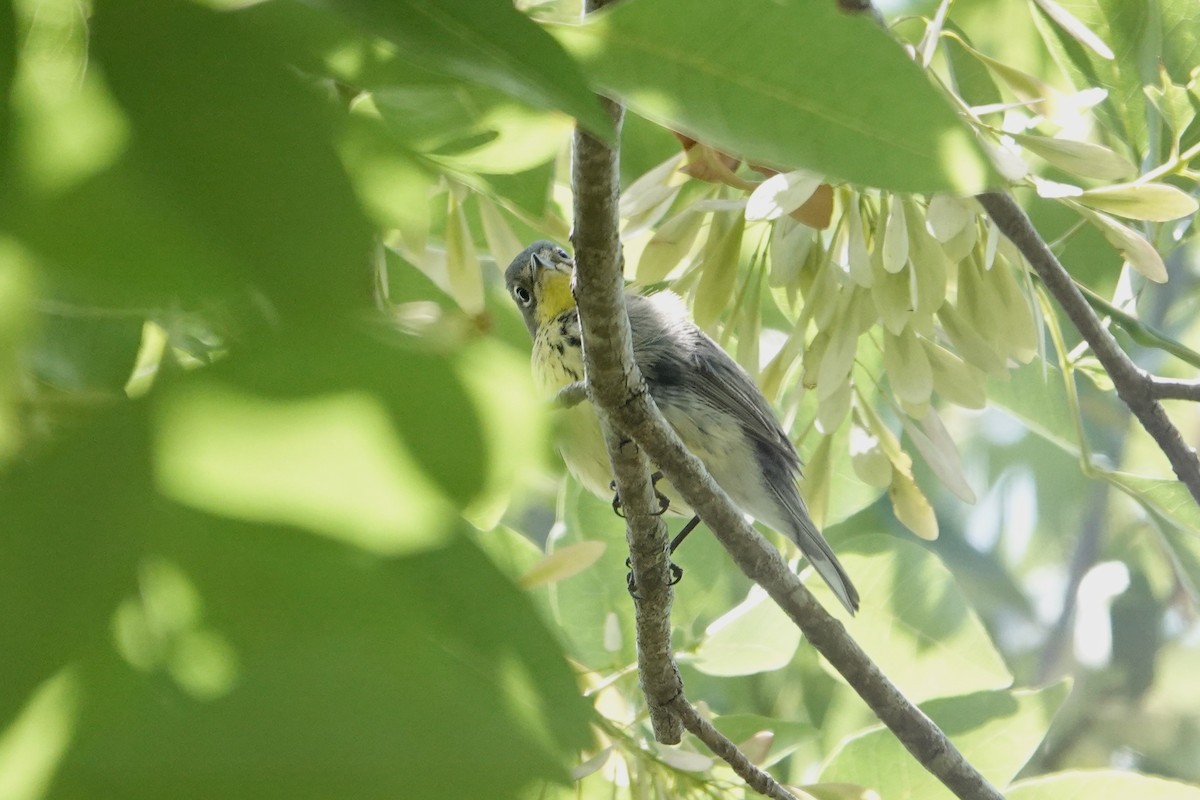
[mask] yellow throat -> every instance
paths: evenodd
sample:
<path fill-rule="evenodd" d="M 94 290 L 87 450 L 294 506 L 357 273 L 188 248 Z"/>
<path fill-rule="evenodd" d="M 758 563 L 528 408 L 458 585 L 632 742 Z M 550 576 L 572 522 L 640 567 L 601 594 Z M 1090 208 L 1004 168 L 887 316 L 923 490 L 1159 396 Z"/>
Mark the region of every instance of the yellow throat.
<path fill-rule="evenodd" d="M 569 272 L 545 270 L 538 284 L 539 294 L 537 301 L 537 322 L 539 327 L 555 319 L 563 312 L 574 307 L 575 303 L 571 290 L 571 276 Z"/>

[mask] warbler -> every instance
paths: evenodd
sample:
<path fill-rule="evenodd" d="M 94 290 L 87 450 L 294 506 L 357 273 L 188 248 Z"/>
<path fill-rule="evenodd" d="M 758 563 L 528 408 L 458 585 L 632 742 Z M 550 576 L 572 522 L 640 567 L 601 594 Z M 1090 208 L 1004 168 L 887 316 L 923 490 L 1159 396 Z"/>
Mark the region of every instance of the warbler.
<path fill-rule="evenodd" d="M 741 511 L 791 538 L 851 614 L 858 609 L 859 598 L 851 580 L 811 518 L 797 487 L 801 464 L 797 451 L 753 380 L 721 347 L 693 323 L 680 297 L 667 291 L 645 296 L 628 291 L 626 296 L 635 360 L 659 409 L 688 449 L 700 459 L 717 482 Z M 506 288 L 520 310 L 533 339 L 532 368 L 539 389 L 550 396 L 585 378 L 580 323 L 571 287 L 574 261 L 567 251 L 550 241 L 537 241 L 517 256 L 505 271 Z M 595 409 L 586 401 L 563 411 L 566 416 L 557 446 L 568 467 L 587 489 L 602 497 L 611 496 L 611 468 Z M 670 501 L 671 511 L 692 513 L 669 485 L 657 487 Z"/>

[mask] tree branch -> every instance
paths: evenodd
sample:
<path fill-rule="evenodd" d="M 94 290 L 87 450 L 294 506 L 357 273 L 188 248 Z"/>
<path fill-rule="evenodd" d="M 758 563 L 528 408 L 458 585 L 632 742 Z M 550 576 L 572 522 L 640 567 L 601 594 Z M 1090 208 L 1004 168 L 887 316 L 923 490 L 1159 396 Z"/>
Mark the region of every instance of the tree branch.
<path fill-rule="evenodd" d="M 837 670 L 923 766 L 945 784 L 957 797 L 998 799 L 1002 796 L 960 753 L 934 723 L 893 685 L 837 621 L 812 596 L 776 549 L 747 524 L 741 513 L 706 471 L 699 459 L 686 450 L 648 395 L 627 395 L 622 403 L 607 409 L 614 421 L 635 438 L 689 504 L 699 514 L 744 573 L 765 589 L 802 631 L 807 639 Z"/>
<path fill-rule="evenodd" d="M 1153 378 L 1149 388 L 1151 395 L 1157 399 L 1174 399 L 1200 402 L 1200 381 L 1188 381 L 1158 378 Z"/>
<path fill-rule="evenodd" d="M 571 181 L 575 198 L 575 225 L 572 237 L 577 262 L 573 287 L 583 332 L 587 392 L 602 419 L 617 488 L 626 518 L 632 572 L 637 586 L 636 615 L 639 675 L 657 741 L 670 744 L 679 743 L 684 726 L 708 745 L 757 791 L 778 800 L 796 800 L 767 773 L 753 766 L 735 746 L 706 722 L 686 699 L 670 645 L 671 591 L 667 534 L 658 509 L 649 468 L 639 437 L 624 439 L 617 431 L 629 433 L 627 410 L 634 405 L 652 409 L 659 425 L 666 427 L 634 359 L 627 312 L 625 308 L 617 208 L 619 192 L 616 151 L 577 128 Z M 555 399 L 563 404 L 579 401 L 579 390 L 569 386 Z M 620 105 L 604 100 L 618 130 L 621 117 Z"/>
<path fill-rule="evenodd" d="M 711 751 L 727 762 L 737 775 L 756 791 L 775 800 L 798 800 L 795 796 L 774 780 L 770 774 L 753 764 L 745 754 L 730 740 L 722 734 L 706 719 L 700 715 L 697 709 L 680 696 L 671 706 L 682 722 L 685 728 L 708 746 Z"/>
<path fill-rule="evenodd" d="M 573 244 L 578 265 L 573 289 L 578 299 L 600 294 L 614 302 L 598 313 L 585 302 L 578 303 L 584 342 L 584 364 L 591 392 L 609 396 L 615 391 L 631 391 L 646 395 L 647 389 L 633 358 L 632 341 L 624 302 L 619 235 L 619 150 L 577 127 L 572 164 L 572 185 L 575 201 Z M 655 738 L 661 743 L 676 744 L 682 740 L 683 726 L 670 705 L 682 695 L 683 683 L 672 655 L 670 610 L 672 598 L 668 538 L 645 456 L 633 442 L 622 437 L 620 426 L 613 426 L 604 402 L 595 403 L 604 431 L 615 483 L 625 517 L 633 580 L 637 588 L 635 615 L 639 681 L 646 697 Z M 619 135 L 623 114 L 621 106 L 611 100 L 600 100 L 612 122 L 614 141 Z M 569 386 L 555 399 L 564 404 L 580 401 L 580 392 Z M 603 4 L 603 0 L 587 0 L 585 14 Z"/>
<path fill-rule="evenodd" d="M 1136 366 L 1101 322 L 1068 273 L 1034 227 L 1028 217 L 1012 197 L 1005 193 L 990 192 L 978 195 L 977 199 L 1001 231 L 1016 245 L 1089 345 L 1112 380 L 1119 396 L 1166 455 L 1176 475 L 1200 504 L 1200 462 L 1194 449 L 1188 446 L 1157 400 L 1161 398 L 1199 399 L 1200 391 L 1195 385 L 1184 382 L 1155 379 Z"/>
<path fill-rule="evenodd" d="M 778 551 L 751 527 L 694 455 L 688 452 L 658 410 L 633 359 L 623 288 L 616 217 L 617 194 L 614 153 L 584 132 L 577 133 L 573 184 L 576 206 L 574 242 L 576 254 L 575 295 L 583 328 L 585 363 L 592 402 L 614 428 L 633 438 L 713 531 L 744 573 L 761 585 L 919 761 L 962 799 L 1000 800 L 1000 795 L 964 758 L 937 727 L 891 683 L 846 632 L 843 626 L 825 611 L 791 571 Z M 640 645 L 644 625 L 653 628 L 660 624 L 648 608 L 659 590 L 657 581 L 669 581 L 663 548 L 656 539 L 650 555 L 664 562 L 645 565 L 640 554 L 641 537 L 659 535 L 652 531 L 634 531 L 653 500 L 646 471 L 635 472 L 629 446 L 609 449 L 618 483 L 629 516 L 634 575 L 643 598 L 638 604 Z M 661 665 L 651 665 L 652 674 L 641 676 L 652 708 L 663 699 L 647 682 L 664 671 Z M 669 707 L 679 713 L 683 695 L 669 699 Z M 659 653 L 660 644 L 651 652 L 639 652 L 639 663 Z"/>

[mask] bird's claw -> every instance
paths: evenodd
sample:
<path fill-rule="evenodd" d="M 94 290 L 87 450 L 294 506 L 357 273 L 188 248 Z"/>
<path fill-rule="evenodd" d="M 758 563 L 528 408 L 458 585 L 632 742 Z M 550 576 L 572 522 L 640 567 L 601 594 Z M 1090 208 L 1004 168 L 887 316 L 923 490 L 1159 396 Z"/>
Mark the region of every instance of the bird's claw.
<path fill-rule="evenodd" d="M 657 489 L 657 483 L 663 476 L 662 472 L 657 471 L 651 475 L 652 486 L 654 487 L 655 497 L 659 504 L 659 509 L 655 512 L 650 512 L 655 516 L 661 516 L 669 510 L 670 506 L 670 499 L 663 493 Z M 623 505 L 620 499 L 615 480 L 610 481 L 610 488 L 614 493 L 612 501 L 612 507 L 615 514 L 622 519 L 627 518 L 622 509 Z"/>
<path fill-rule="evenodd" d="M 625 563 L 626 567 L 630 569 L 626 577 L 628 590 L 631 596 L 636 600 L 642 599 L 637 592 L 636 584 L 631 567 L 631 558 L 627 558 Z M 675 586 L 681 581 L 683 574 L 683 569 L 674 563 L 669 561 L 670 578 L 667 586 Z"/>

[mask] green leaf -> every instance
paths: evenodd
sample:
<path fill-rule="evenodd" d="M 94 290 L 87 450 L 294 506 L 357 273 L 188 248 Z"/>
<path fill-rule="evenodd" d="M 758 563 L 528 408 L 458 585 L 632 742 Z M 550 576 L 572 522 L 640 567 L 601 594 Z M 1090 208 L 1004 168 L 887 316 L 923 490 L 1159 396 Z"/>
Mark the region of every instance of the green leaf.
<path fill-rule="evenodd" d="M 1023 147 L 1038 155 L 1054 166 L 1080 176 L 1100 180 L 1120 180 L 1130 178 L 1137 174 L 1137 167 L 1121 154 L 1101 145 L 1086 142 L 1015 133 L 1011 136 Z"/>
<path fill-rule="evenodd" d="M 8 722 L 33 689 L 72 660 L 108 638 L 107 620 L 135 573 L 140 531 L 151 514 L 148 437 L 144 423 L 135 410 L 103 416 L 35 461 L 16 462 L 0 479 L 0 502 L 5 510 L 5 531 L 0 537 L 0 626 L 5 632 L 6 658 L 0 659 L 0 729 Z M 69 592 L 54 588 L 69 585 Z"/>
<path fill-rule="evenodd" d="M 190 789 L 205 796 L 282 798 L 436 796 L 448 790 L 465 797 L 512 797 L 531 780 L 566 780 L 564 765 L 589 743 L 587 705 L 578 695 L 573 676 L 527 600 L 466 542 L 404 559 L 369 559 L 359 550 L 287 530 L 222 523 L 196 515 L 168 514 L 172 532 L 155 540 L 154 552 L 171 563 L 199 601 L 199 625 L 225 642 L 237 672 L 223 694 L 213 699 L 196 698 L 171 668 L 134 667 L 110 652 L 98 652 L 80 665 L 88 705 L 54 785 L 56 794 L 82 796 L 98 783 L 125 797 L 159 797 L 177 790 L 181 775 L 188 775 Z M 447 590 L 465 580 L 474 592 Z M 469 756 L 473 769 L 461 769 L 462 758 Z"/>
<path fill-rule="evenodd" d="M 1127 218 L 1154 221 L 1170 221 L 1194 214 L 1200 206 L 1192 196 L 1169 184 L 1155 183 L 1133 183 L 1086 190 L 1076 198 L 1076 202 Z"/>
<path fill-rule="evenodd" d="M 696 324 L 703 328 L 710 328 L 721 313 L 728 308 L 738 273 L 742 241 L 745 228 L 745 219 L 740 213 L 729 219 L 722 220 L 723 224 L 718 224 L 716 219 L 710 227 L 710 232 L 703 249 L 703 259 L 701 263 L 701 275 L 694 299 L 693 312 Z"/>
<path fill-rule="evenodd" d="M 954 32 L 953 36 L 943 36 L 941 44 L 951 67 L 954 85 L 958 94 L 971 106 L 976 107 L 1001 104 L 1003 98 L 991 74 L 983 64 L 971 54 L 975 48 L 971 47 L 964 31 L 951 20 L 945 20 L 944 30 Z"/>
<path fill-rule="evenodd" d="M 992 378 L 988 381 L 987 394 L 990 402 L 1015 416 L 1035 433 L 1077 458 L 1080 451 L 1076 418 L 1068 402 L 1061 373 L 1054 365 L 1033 363 L 1011 371 L 1007 379 Z"/>
<path fill-rule="evenodd" d="M 12 0 L 0 0 L 0 186 L 7 187 L 10 181 L 8 173 L 9 147 L 11 124 L 10 97 L 16 66 L 17 40 L 17 25 Z"/>
<path fill-rule="evenodd" d="M 921 705 L 922 710 L 943 730 L 962 753 L 992 784 L 1001 786 L 1009 782 L 1034 752 L 1045 735 L 1051 720 L 1069 692 L 1069 683 L 1064 682 L 1036 691 L 1027 690 L 984 692 L 930 701 Z M 844 743 L 822 770 L 820 780 L 855 783 L 875 789 L 883 797 L 918 797 L 929 800 L 955 797 L 950 791 L 913 759 L 889 730 L 879 726 Z"/>
<path fill-rule="evenodd" d="M 461 509 L 477 497 L 487 481 L 488 447 L 474 401 L 458 375 L 454 360 L 422 350 L 418 342 L 386 330 L 365 332 L 352 330 L 336 334 L 327 331 L 268 342 L 218 366 L 212 373 L 233 384 L 270 398 L 299 398 L 359 391 L 369 392 L 383 404 L 406 447 L 424 473 Z M 454 444 L 447 445 L 447 426 L 453 426 Z"/>
<path fill-rule="evenodd" d="M 599 541 L 606 546 L 598 563 L 569 579 L 549 588 L 550 603 L 548 609 L 564 640 L 569 656 L 596 670 L 630 662 L 636 658 L 634 616 L 625 581 L 628 569 L 624 564 L 629 552 L 622 521 L 613 514 L 611 504 L 594 497 L 573 480 L 566 480 L 561 491 L 560 502 L 562 530 L 551 530 L 554 548 L 559 548 L 586 541 Z"/>
<path fill-rule="evenodd" d="M 975 612 L 971 610 L 947 569 L 926 548 L 892 537 L 871 535 L 848 538 L 839 549 L 839 557 L 862 594 L 862 605 L 873 612 L 842 620 L 848 631 L 905 695 L 918 702 L 930 698 L 1009 686 L 1013 679 Z M 822 600 L 831 599 L 824 585 L 808 584 Z M 912 592 L 912 586 L 921 586 L 921 592 Z"/>
<path fill-rule="evenodd" d="M 538 107 L 563 111 L 577 118 L 590 132 L 606 139 L 612 138 L 612 126 L 588 87 L 580 69 L 557 41 L 509 3 L 481 2 L 477 0 L 447 0 L 435 3 L 422 0 L 320 0 L 323 4 L 343 12 L 364 28 L 397 44 L 405 54 L 422 65 L 502 91 Z"/>
<path fill-rule="evenodd" d="M 1080 770 L 1050 774 L 1014 783 L 1005 792 L 1006 800 L 1127 800 L 1132 797 L 1141 800 L 1200 800 L 1200 787 L 1152 776 L 1116 770 Z"/>
<path fill-rule="evenodd" d="M 742 743 L 765 731 L 771 734 L 769 754 L 765 762 L 756 762 L 764 766 L 774 763 L 795 749 L 800 743 L 813 738 L 818 733 L 811 723 L 792 720 L 777 719 L 756 714 L 726 714 L 713 717 L 713 725 L 724 735 L 736 743 Z"/>
<path fill-rule="evenodd" d="M 1161 34 L 1154 8 L 1159 4 L 1126 2 L 1122 0 L 1075 0 L 1067 5 L 1077 21 L 1110 47 L 1114 57 L 1107 58 L 1080 44 L 1076 38 L 1038 14 L 1035 19 L 1047 45 L 1064 56 L 1061 62 L 1079 89 L 1103 87 L 1109 94 L 1098 109 L 1119 138 L 1128 144 L 1131 152 L 1139 157 L 1147 145 L 1146 100 L 1142 88 L 1145 83 L 1153 83 Z"/>
<path fill-rule="evenodd" d="M 0 614 L 7 657 L 0 660 L 0 728 L 42 683 L 26 714 L 59 730 L 7 731 L 42 749 L 56 739 L 64 750 L 49 795 L 87 797 L 98 784 L 123 797 L 159 797 L 176 793 L 184 777 L 195 796 L 272 798 L 438 796 L 448 790 L 465 797 L 513 797 L 531 781 L 566 781 L 564 766 L 589 744 L 589 710 L 555 641 L 527 599 L 455 531 L 452 516 L 436 520 L 432 537 L 444 546 L 396 558 L 281 526 L 223 520 L 185 509 L 155 492 L 145 404 L 102 418 L 0 476 L 6 526 L 0 541 Z"/>
<path fill-rule="evenodd" d="M 1200 533 L 1200 509 L 1186 487 L 1176 479 L 1157 478 L 1115 471 L 1103 471 L 1104 475 L 1115 483 L 1136 495 L 1149 505 L 1157 512 L 1195 539 Z"/>
<path fill-rule="evenodd" d="M 900 47 L 865 15 L 841 14 L 834 5 L 796 0 L 785 2 L 742 2 L 727 0 L 708 4 L 701 15 L 685 0 L 641 0 L 595 15 L 581 28 L 558 28 L 556 33 L 586 66 L 594 81 L 640 114 L 728 152 L 782 169 L 807 168 L 834 178 L 901 191 L 927 192 L 943 188 L 971 194 L 996 180 L 987 159 L 960 120 Z"/>
<path fill-rule="evenodd" d="M 246 520 L 291 525 L 386 553 L 414 552 L 445 544 L 445 533 L 453 512 L 397 439 L 386 412 L 377 399 L 360 392 L 284 400 L 262 398 L 202 379 L 172 392 L 162 399 L 157 418 L 156 473 L 162 491 L 176 501 L 219 515 Z"/>
<path fill-rule="evenodd" d="M 1111 49 L 1091 30 L 1062 6 L 1053 0 L 1034 0 L 1038 7 L 1060 27 L 1064 33 L 1075 39 L 1078 43 L 1091 50 L 1098 56 L 1105 60 L 1112 60 L 1114 55 Z"/>
<path fill-rule="evenodd" d="M 1164 32 L 1161 43 L 1162 57 L 1162 66 L 1177 82 L 1182 83 L 1186 81 L 1190 72 L 1200 63 L 1200 14 L 1195 3 L 1188 0 L 1158 0 L 1157 5 L 1162 18 L 1161 25 Z"/>
<path fill-rule="evenodd" d="M 141 343 L 144 323 L 141 317 L 133 314 L 109 313 L 104 310 L 66 304 L 51 304 L 58 312 L 43 313 L 38 329 L 38 339 L 28 354 L 37 378 L 59 389 L 76 392 L 99 391 L 121 396 L 135 364 Z"/>
<path fill-rule="evenodd" d="M 1105 238 L 1136 271 L 1149 280 L 1159 283 L 1165 283 L 1169 277 L 1161 254 L 1139 232 L 1103 213 L 1089 209 L 1074 201 L 1065 201 L 1098 228 Z"/>
<path fill-rule="evenodd" d="M 603 554 L 606 548 L 605 543 L 596 541 L 583 541 L 568 545 L 545 556 L 523 573 L 518 581 L 519 585 L 526 589 L 558 582 L 567 579 L 592 566 Z"/>
<path fill-rule="evenodd" d="M 208 249 L 196 261 L 213 261 L 199 274 L 224 274 L 232 280 L 257 285 L 285 315 L 311 323 L 361 302 L 365 258 L 370 246 L 370 233 L 332 144 L 332 126 L 323 105 L 289 71 L 280 47 L 272 38 L 241 25 L 236 14 L 215 12 L 181 0 L 129 0 L 97 6 L 91 52 L 131 124 L 133 145 L 128 166 L 139 179 L 132 188 L 140 205 L 164 204 L 178 211 L 177 226 Z M 164 264 L 144 260 L 123 270 L 129 277 L 150 279 Z M 102 235 L 87 243 L 113 262 L 120 242 Z M 141 218 L 115 223 L 137 226 L 139 235 L 155 240 L 159 235 L 144 212 Z M 77 269 L 104 273 L 100 258 L 71 265 Z M 102 209 L 93 227 L 101 228 L 120 211 Z M 45 223 L 48 235 L 75 237 L 81 234 Z"/>
<path fill-rule="evenodd" d="M 783 610 L 758 587 L 754 587 L 745 600 L 709 625 L 691 663 L 697 669 L 709 675 L 722 676 L 748 675 L 779 669 L 789 664 L 801 640 L 800 631 L 790 622 Z"/>

